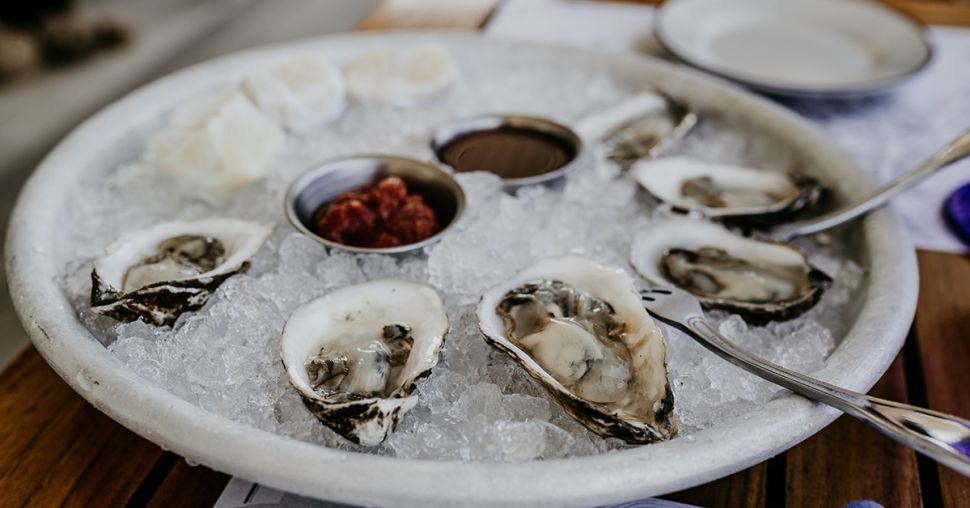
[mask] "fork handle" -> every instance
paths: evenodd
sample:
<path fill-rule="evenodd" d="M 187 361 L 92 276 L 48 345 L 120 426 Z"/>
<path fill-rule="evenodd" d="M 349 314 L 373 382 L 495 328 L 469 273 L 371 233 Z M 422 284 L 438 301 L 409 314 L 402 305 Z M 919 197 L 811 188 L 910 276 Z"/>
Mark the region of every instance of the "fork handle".
<path fill-rule="evenodd" d="M 970 476 L 970 421 L 951 415 L 873 397 L 841 388 L 787 369 L 758 357 L 737 346 L 718 332 L 714 327 L 701 316 L 692 316 L 683 324 L 660 319 L 691 335 L 709 349 L 730 362 L 752 373 L 791 390 L 810 399 L 830 405 L 867 423 L 892 438 L 957 471 L 965 476 Z"/>

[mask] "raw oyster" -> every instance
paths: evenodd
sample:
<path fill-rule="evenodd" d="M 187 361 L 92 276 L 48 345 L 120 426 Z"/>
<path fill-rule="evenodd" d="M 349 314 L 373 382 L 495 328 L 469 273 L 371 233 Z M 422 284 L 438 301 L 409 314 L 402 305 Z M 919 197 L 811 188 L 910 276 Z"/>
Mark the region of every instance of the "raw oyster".
<path fill-rule="evenodd" d="M 705 307 L 725 309 L 741 314 L 752 323 L 759 324 L 769 321 L 791 319 L 806 311 L 816 303 L 832 279 L 811 265 L 799 249 L 785 244 L 761 241 L 737 235 L 718 225 L 706 221 L 678 218 L 654 223 L 635 235 L 631 251 L 631 263 L 642 275 L 654 284 L 672 285 L 693 293 Z"/>
<path fill-rule="evenodd" d="M 632 170 L 633 176 L 650 194 L 681 211 L 697 211 L 708 217 L 732 219 L 736 221 L 768 223 L 793 215 L 818 201 L 822 188 L 815 179 L 786 172 L 761 170 L 713 163 L 685 157 L 667 157 L 651 160 L 641 160 L 635 163 Z"/>
<path fill-rule="evenodd" d="M 272 224 L 255 223 L 234 219 L 207 219 L 193 222 L 180 221 L 161 223 L 147 230 L 125 234 L 107 248 L 106 255 L 96 260 L 92 274 L 91 306 L 94 311 L 121 321 L 129 322 L 139 319 L 157 326 L 171 326 L 182 313 L 202 307 L 218 286 L 227 278 L 248 268 L 248 260 L 261 246 L 272 230 Z"/>
<path fill-rule="evenodd" d="M 324 424 L 351 441 L 364 446 L 377 446 L 390 434 L 401 417 L 417 403 L 417 397 L 411 395 L 417 381 L 427 375 L 437 362 L 448 324 L 442 302 L 433 288 L 413 282 L 395 279 L 383 279 L 346 287 L 311 301 L 297 308 L 286 322 L 281 339 L 281 357 L 291 384 L 299 393 L 308 409 Z"/>
<path fill-rule="evenodd" d="M 602 265 L 577 256 L 566 256 L 542 260 L 484 295 L 478 309 L 481 333 L 487 342 L 511 357 L 546 388 L 565 411 L 595 433 L 605 437 L 617 437 L 633 445 L 667 440 L 676 434 L 676 423 L 672 417 L 673 395 L 668 383 L 665 340 L 660 330 L 644 309 L 631 279 L 623 270 Z"/>
<path fill-rule="evenodd" d="M 237 191 L 265 177 L 270 170 L 272 161 L 283 146 L 285 135 L 278 125 L 254 106 L 240 90 L 233 90 L 195 99 L 180 107 L 171 115 L 167 128 L 151 137 L 149 141 L 149 157 L 163 171 L 172 175 L 187 192 L 210 202 L 221 202 L 232 192 Z"/>
<path fill-rule="evenodd" d="M 455 83 L 458 78 L 458 69 L 449 51 L 445 47 L 438 44 L 423 44 L 415 46 L 396 48 L 391 48 L 362 55 L 348 62 L 343 69 L 348 89 L 353 95 L 362 101 L 384 103 L 402 107 L 409 107 L 417 105 L 441 93 Z"/>
<path fill-rule="evenodd" d="M 607 158 L 624 167 L 628 167 L 639 159 L 656 157 L 691 131 L 698 121 L 697 115 L 686 105 L 660 92 L 645 91 L 636 94 L 614 106 L 585 118 L 575 126 L 576 131 L 586 140 L 604 143 Z"/>
<path fill-rule="evenodd" d="M 260 109 L 294 132 L 301 132 L 321 124 L 337 119 L 344 112 L 346 88 L 341 70 L 322 57 L 310 55 L 304 55 L 257 69 L 248 75 L 242 84 L 242 90 Z"/>

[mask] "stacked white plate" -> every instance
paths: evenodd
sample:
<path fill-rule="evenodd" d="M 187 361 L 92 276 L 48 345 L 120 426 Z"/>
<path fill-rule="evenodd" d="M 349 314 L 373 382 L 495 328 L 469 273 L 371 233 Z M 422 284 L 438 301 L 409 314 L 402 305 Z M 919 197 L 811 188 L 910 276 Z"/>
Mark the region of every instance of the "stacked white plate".
<path fill-rule="evenodd" d="M 657 39 L 670 53 L 683 62 L 758 90 L 781 95 L 820 97 L 847 97 L 883 91 L 918 72 L 931 58 L 932 50 L 924 35 L 924 28 L 919 22 L 882 4 L 866 0 L 676 0 L 665 3 L 656 16 L 654 29 Z"/>

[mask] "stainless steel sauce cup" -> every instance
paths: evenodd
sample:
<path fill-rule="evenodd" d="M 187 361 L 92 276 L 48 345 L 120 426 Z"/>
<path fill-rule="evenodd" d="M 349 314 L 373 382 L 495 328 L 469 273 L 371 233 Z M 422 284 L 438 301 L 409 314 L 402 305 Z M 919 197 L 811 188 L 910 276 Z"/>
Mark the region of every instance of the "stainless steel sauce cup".
<path fill-rule="evenodd" d="M 450 143 L 462 137 L 475 133 L 508 128 L 531 131 L 557 139 L 562 145 L 570 148 L 573 157 L 564 165 L 541 174 L 518 178 L 502 178 L 504 185 L 509 190 L 524 186 L 551 182 L 561 177 L 576 167 L 582 153 L 583 145 L 581 138 L 572 129 L 556 122 L 544 118 L 520 115 L 483 115 L 456 121 L 436 131 L 431 142 L 431 147 L 440 162 L 449 167 L 443 158 L 443 152 Z"/>
<path fill-rule="evenodd" d="M 359 253 L 401 254 L 418 250 L 442 238 L 458 220 L 464 210 L 465 198 L 463 190 L 454 178 L 444 170 L 434 165 L 406 158 L 386 155 L 362 155 L 326 161 L 317 165 L 296 179 L 289 188 L 285 200 L 285 213 L 293 227 L 328 247 Z M 426 203 L 433 209 L 442 228 L 437 234 L 419 242 L 388 248 L 368 248 L 345 245 L 328 240 L 316 234 L 313 225 L 314 213 L 322 206 L 332 201 L 345 192 L 357 190 L 390 176 L 396 176 L 404 181 L 410 193 L 421 195 Z"/>

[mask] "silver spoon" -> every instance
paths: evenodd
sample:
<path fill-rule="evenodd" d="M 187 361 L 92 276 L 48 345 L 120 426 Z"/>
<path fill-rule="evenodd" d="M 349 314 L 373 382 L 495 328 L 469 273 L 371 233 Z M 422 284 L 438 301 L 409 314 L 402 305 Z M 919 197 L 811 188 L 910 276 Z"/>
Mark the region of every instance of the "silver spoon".
<path fill-rule="evenodd" d="M 739 347 L 723 336 L 704 318 L 698 300 L 684 290 L 660 288 L 641 292 L 645 308 L 652 316 L 684 332 L 724 359 L 760 377 L 791 390 L 807 398 L 827 404 L 867 423 L 890 437 L 943 464 L 970 478 L 970 421 L 951 415 L 881 399 L 850 391 L 781 367 L 758 357 Z"/>
<path fill-rule="evenodd" d="M 894 196 L 947 166 L 970 155 L 970 129 L 939 150 L 912 170 L 881 187 L 857 202 L 817 217 L 777 226 L 768 233 L 773 238 L 779 241 L 786 242 L 798 237 L 816 233 L 837 226 L 866 214 L 882 206 Z"/>

